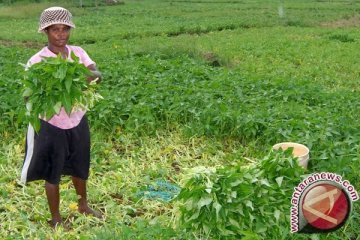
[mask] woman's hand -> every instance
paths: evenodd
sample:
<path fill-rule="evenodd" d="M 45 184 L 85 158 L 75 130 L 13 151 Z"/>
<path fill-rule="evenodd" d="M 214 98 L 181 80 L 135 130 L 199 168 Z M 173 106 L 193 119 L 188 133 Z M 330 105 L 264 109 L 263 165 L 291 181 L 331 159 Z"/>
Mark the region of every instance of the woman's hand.
<path fill-rule="evenodd" d="M 102 80 L 102 76 L 101 72 L 97 70 L 96 66 L 93 64 L 92 64 L 87 67 L 91 72 L 93 74 L 87 78 L 87 79 L 89 83 L 95 80 L 96 80 L 96 83 L 98 83 Z"/>

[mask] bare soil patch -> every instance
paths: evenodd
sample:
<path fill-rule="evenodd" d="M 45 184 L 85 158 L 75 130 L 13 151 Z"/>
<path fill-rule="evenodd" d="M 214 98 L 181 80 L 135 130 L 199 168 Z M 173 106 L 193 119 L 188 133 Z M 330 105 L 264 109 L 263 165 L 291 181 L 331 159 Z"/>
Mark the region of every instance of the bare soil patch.
<path fill-rule="evenodd" d="M 336 28 L 353 27 L 360 27 L 360 13 L 349 18 L 340 19 L 335 21 L 328 22 L 324 22 L 320 24 L 320 26 L 325 27 L 332 28 Z"/>

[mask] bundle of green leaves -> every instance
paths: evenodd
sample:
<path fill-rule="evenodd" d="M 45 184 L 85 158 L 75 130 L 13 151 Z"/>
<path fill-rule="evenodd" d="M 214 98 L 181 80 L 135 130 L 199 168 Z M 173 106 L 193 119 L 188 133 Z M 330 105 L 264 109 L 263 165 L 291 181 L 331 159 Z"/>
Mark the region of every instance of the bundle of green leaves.
<path fill-rule="evenodd" d="M 23 96 L 26 101 L 26 105 L 25 118 L 34 128 L 38 132 L 40 128 L 40 118 L 51 119 L 55 114 L 59 114 L 61 107 L 64 107 L 66 113 L 70 115 L 72 111 L 80 109 L 88 110 L 93 106 L 95 102 L 102 98 L 95 91 L 95 81 L 90 83 L 86 80 L 91 74 L 89 69 L 79 62 L 79 58 L 73 53 L 71 53 L 72 61 L 62 58 L 61 56 L 45 58 L 40 62 L 33 65 L 25 71 L 23 82 Z"/>
<path fill-rule="evenodd" d="M 283 239 L 290 234 L 289 227 L 289 215 L 293 190 L 300 182 L 304 169 L 297 164 L 297 159 L 291 156 L 291 152 L 287 150 L 286 152 L 278 151 L 271 152 L 258 163 L 248 167 L 234 166 L 226 166 L 218 169 L 212 168 L 199 167 L 192 169 L 184 180 L 183 187 L 177 198 L 178 202 L 178 222 L 180 227 L 184 227 L 192 232 L 197 232 L 200 236 L 212 239 Z"/>

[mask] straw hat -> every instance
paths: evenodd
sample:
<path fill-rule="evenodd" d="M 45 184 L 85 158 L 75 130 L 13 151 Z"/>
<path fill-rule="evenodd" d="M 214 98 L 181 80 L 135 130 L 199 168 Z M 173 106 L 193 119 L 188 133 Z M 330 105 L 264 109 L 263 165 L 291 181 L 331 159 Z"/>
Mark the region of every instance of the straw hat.
<path fill-rule="evenodd" d="M 55 24 L 62 24 L 72 27 L 70 28 L 75 28 L 75 24 L 72 21 L 72 15 L 67 9 L 60 7 L 52 7 L 45 9 L 42 13 L 40 17 L 39 26 L 38 32 L 42 32 L 48 27 Z"/>

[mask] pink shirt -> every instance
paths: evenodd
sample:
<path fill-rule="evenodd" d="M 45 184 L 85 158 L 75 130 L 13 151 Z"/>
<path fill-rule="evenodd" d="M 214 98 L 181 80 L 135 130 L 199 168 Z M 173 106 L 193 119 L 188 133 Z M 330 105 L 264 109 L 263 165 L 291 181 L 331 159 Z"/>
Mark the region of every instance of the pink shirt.
<path fill-rule="evenodd" d="M 55 115 L 49 120 L 47 122 L 56 127 L 63 129 L 70 129 L 76 127 L 80 122 L 84 115 L 85 115 L 86 111 L 75 111 L 68 115 L 63 107 L 62 107 L 59 114 Z M 66 45 L 68 52 L 68 59 L 71 59 L 71 51 L 79 58 L 80 63 L 84 64 L 87 68 L 90 65 L 95 63 L 81 47 L 75 46 Z M 49 47 L 45 47 L 30 58 L 26 66 L 29 67 L 32 65 L 41 61 L 43 57 L 56 57 L 56 55 L 47 48 Z"/>

